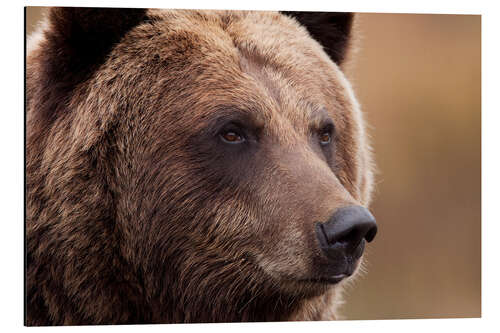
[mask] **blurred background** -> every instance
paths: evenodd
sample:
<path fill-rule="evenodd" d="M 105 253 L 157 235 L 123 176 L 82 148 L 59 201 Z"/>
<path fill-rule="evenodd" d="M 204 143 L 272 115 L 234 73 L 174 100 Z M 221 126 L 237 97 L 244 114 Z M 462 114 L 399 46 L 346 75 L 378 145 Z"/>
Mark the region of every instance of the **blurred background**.
<path fill-rule="evenodd" d="M 367 14 L 359 14 L 359 50 L 347 72 L 369 123 L 378 171 L 376 190 L 371 208 L 379 224 L 379 232 L 375 241 L 367 247 L 366 262 L 367 273 L 361 275 L 345 292 L 345 304 L 340 311 L 346 319 L 383 319 L 481 317 L 481 20 L 480 16 L 463 15 L 389 14 Z M 26 33 L 30 33 L 41 18 L 41 8 L 31 7 L 26 10 Z"/>
<path fill-rule="evenodd" d="M 367 247 L 367 273 L 347 290 L 343 314 L 350 319 L 440 318 L 447 317 L 480 317 L 481 311 L 481 16 L 457 15 L 360 14 L 359 27 L 361 34 L 360 49 L 348 73 L 369 123 L 378 170 L 376 190 L 371 208 L 380 226 L 376 240 Z"/>

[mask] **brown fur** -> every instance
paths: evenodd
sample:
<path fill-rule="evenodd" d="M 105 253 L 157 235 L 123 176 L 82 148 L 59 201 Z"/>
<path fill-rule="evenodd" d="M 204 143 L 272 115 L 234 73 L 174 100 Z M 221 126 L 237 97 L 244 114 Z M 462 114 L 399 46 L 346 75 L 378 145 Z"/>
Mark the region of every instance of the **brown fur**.
<path fill-rule="evenodd" d="M 371 161 L 359 107 L 339 66 L 346 52 L 352 17 L 345 20 L 350 27 L 328 37 L 338 40 L 335 53 L 324 53 L 321 45 L 310 37 L 309 32 L 294 19 L 278 13 L 257 12 L 133 10 L 52 9 L 36 45 L 30 45 L 27 63 L 27 325 L 259 321 L 333 319 L 340 287 L 301 281 L 315 275 L 318 265 L 324 264 L 313 229 L 314 222 L 326 220 L 337 208 L 351 204 L 368 204 L 371 190 Z M 213 138 L 218 123 L 236 115 L 250 124 L 257 137 L 248 154 L 237 154 Z M 326 152 L 314 142 L 322 118 L 331 117 L 335 124 L 335 141 Z M 93 24 L 109 26 L 98 30 Z"/>

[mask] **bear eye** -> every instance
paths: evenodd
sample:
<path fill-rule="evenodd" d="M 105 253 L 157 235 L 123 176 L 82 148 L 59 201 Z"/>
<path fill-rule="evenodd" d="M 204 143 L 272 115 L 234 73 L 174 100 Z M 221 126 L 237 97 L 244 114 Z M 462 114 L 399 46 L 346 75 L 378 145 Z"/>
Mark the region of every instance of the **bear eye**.
<path fill-rule="evenodd" d="M 321 146 L 322 145 L 328 145 L 331 141 L 331 133 L 329 131 L 325 131 L 321 133 L 319 137 Z"/>
<path fill-rule="evenodd" d="M 245 139 L 243 138 L 244 137 L 235 131 L 231 130 L 230 131 L 226 131 L 221 133 L 221 137 L 224 142 L 232 144 L 236 144 L 244 142 Z"/>
<path fill-rule="evenodd" d="M 322 128 L 319 132 L 318 138 L 319 142 L 322 146 L 326 146 L 330 144 L 331 143 L 335 127 L 331 121 L 328 121 Z"/>

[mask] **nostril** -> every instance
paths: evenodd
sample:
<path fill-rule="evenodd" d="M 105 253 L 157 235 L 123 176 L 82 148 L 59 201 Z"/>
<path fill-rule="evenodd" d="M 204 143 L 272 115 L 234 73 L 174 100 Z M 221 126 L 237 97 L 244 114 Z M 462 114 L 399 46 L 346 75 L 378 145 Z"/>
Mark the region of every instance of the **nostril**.
<path fill-rule="evenodd" d="M 354 246 L 354 247 L 358 245 L 364 237 L 361 235 L 361 229 L 360 231 L 357 227 L 347 231 L 347 234 L 334 240 L 334 242 L 341 243 L 349 244 Z"/>
<path fill-rule="evenodd" d="M 328 221 L 320 225 L 324 236 L 324 240 L 328 245 L 332 245 L 336 243 L 343 243 L 352 248 L 356 248 L 363 239 L 370 243 L 373 240 L 377 232 L 377 227 L 374 216 L 365 208 L 360 206 L 351 206 L 338 209 Z"/>
<path fill-rule="evenodd" d="M 377 227 L 375 224 L 373 227 L 372 225 L 366 233 L 364 237 L 365 238 L 367 242 L 371 242 L 375 237 L 377 232 Z"/>
<path fill-rule="evenodd" d="M 347 230 L 345 235 L 341 236 L 334 240 L 335 242 L 343 244 L 349 248 L 353 249 L 357 248 L 364 238 L 367 242 L 371 242 L 375 236 L 376 232 L 376 226 L 374 226 L 370 223 L 360 223 L 362 224 L 355 225 L 350 229 Z"/>

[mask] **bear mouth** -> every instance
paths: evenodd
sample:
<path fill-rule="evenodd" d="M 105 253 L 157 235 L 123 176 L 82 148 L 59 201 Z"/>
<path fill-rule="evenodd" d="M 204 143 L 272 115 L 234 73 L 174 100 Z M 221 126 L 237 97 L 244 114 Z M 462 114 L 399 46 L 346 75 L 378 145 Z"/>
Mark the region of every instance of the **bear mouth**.
<path fill-rule="evenodd" d="M 350 276 L 351 275 L 345 274 L 340 274 L 336 275 L 327 277 L 322 277 L 314 278 L 302 279 L 299 281 L 305 282 L 323 284 L 336 284 L 340 282 L 346 278 Z"/>

